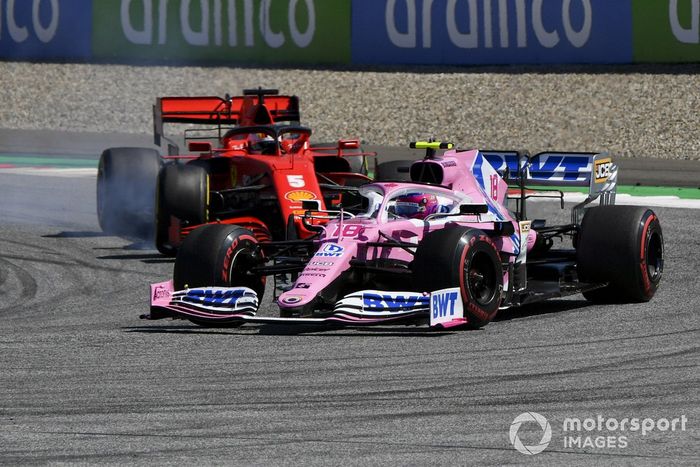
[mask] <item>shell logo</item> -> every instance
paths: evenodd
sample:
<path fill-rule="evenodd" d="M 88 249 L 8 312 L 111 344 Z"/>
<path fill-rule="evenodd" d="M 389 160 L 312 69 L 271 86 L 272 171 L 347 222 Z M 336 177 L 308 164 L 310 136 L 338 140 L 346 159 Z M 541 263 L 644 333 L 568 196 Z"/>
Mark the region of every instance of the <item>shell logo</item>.
<path fill-rule="evenodd" d="M 316 195 L 312 192 L 307 190 L 295 190 L 286 193 L 285 196 L 286 199 L 292 201 L 299 201 L 317 199 Z"/>

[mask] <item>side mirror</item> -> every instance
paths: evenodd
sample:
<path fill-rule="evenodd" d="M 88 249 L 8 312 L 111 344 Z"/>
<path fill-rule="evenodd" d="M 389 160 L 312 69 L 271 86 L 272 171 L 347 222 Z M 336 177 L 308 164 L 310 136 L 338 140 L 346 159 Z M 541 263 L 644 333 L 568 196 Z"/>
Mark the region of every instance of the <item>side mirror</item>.
<path fill-rule="evenodd" d="M 546 219 L 534 219 L 531 224 L 531 229 L 534 230 L 540 230 L 545 228 L 546 226 Z"/>
<path fill-rule="evenodd" d="M 321 206 L 320 205 L 320 201 L 318 200 L 303 200 L 302 203 L 302 209 L 306 210 L 307 211 L 319 211 Z"/>
<path fill-rule="evenodd" d="M 460 214 L 468 214 L 473 215 L 480 214 L 484 214 L 488 212 L 488 206 L 485 204 L 461 204 L 459 207 Z"/>
<path fill-rule="evenodd" d="M 342 150 L 347 149 L 358 149 L 360 148 L 360 144 L 359 140 L 339 140 L 338 143 L 338 148 Z"/>
<path fill-rule="evenodd" d="M 498 235 L 505 236 L 510 236 L 514 234 L 515 230 L 513 224 L 510 222 L 504 221 L 494 222 L 494 233 Z"/>
<path fill-rule="evenodd" d="M 194 141 L 190 141 L 188 144 L 188 150 L 191 152 L 212 152 L 212 145 L 210 142 Z"/>

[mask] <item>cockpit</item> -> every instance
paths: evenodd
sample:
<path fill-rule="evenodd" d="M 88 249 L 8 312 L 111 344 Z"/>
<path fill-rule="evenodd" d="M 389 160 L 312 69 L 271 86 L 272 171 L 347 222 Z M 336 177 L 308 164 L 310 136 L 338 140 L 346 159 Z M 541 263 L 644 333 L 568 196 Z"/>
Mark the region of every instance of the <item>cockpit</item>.
<path fill-rule="evenodd" d="M 437 217 L 441 214 L 449 214 L 458 213 L 460 204 L 470 203 L 469 197 L 462 193 L 449 191 L 418 184 L 396 187 L 391 184 L 369 184 L 360 187 L 360 193 L 366 200 L 367 206 L 366 210 L 356 216 L 362 218 L 374 218 L 381 222 L 403 219 L 411 219 L 426 220 L 432 217 Z"/>
<path fill-rule="evenodd" d="M 257 126 L 255 127 L 240 127 L 229 130 L 222 138 L 222 144 L 225 149 L 240 151 L 250 154 L 267 155 L 282 155 L 288 153 L 296 153 L 308 148 L 308 143 L 311 133 L 310 129 L 297 126 Z"/>

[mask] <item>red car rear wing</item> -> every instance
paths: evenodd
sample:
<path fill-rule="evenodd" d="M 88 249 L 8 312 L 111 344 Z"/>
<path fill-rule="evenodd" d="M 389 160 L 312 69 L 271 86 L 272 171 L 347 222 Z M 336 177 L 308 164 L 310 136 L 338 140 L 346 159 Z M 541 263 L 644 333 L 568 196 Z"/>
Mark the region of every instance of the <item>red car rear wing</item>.
<path fill-rule="evenodd" d="M 163 123 L 208 124 L 219 126 L 226 125 L 265 125 L 280 121 L 292 121 L 296 122 L 300 121 L 299 102 L 298 96 L 272 95 L 266 95 L 261 92 L 254 95 L 237 96 L 221 98 L 214 96 L 192 97 L 166 97 L 158 98 L 154 107 L 154 140 L 156 145 L 160 146 L 163 135 Z"/>

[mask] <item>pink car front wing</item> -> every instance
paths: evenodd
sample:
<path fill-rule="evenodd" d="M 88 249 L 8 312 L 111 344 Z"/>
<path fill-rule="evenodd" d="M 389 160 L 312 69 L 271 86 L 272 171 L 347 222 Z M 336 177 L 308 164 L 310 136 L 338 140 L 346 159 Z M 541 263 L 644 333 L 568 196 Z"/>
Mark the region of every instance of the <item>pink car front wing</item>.
<path fill-rule="evenodd" d="M 271 324 L 329 324 L 351 326 L 359 326 L 408 322 L 415 324 L 428 323 L 432 327 L 449 328 L 468 324 L 463 312 L 463 306 L 459 288 L 450 288 L 426 293 L 365 290 L 351 293 L 339 300 L 331 313 L 321 317 L 263 317 L 257 315 L 258 301 L 256 293 L 251 289 L 243 287 L 205 287 L 174 291 L 172 281 L 151 284 L 151 306 L 149 315 L 141 315 L 145 319 L 158 319 L 167 318 L 186 319 L 213 325 L 252 323 Z"/>

